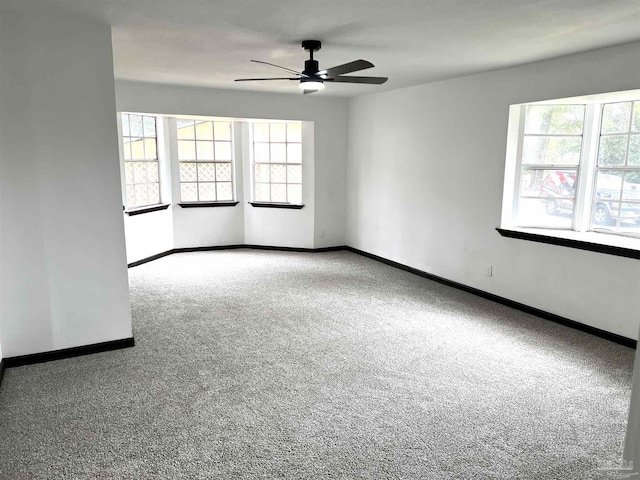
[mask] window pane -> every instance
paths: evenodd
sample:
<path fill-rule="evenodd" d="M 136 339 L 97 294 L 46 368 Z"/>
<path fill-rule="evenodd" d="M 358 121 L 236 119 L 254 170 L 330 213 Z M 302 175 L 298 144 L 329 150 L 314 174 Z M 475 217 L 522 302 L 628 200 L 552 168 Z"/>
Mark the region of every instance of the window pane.
<path fill-rule="evenodd" d="M 143 144 L 144 142 L 144 151 L 145 159 L 150 160 L 155 160 L 158 158 L 157 151 L 156 138 L 145 138 Z"/>
<path fill-rule="evenodd" d="M 603 166 L 624 165 L 626 153 L 628 137 L 627 135 L 614 135 L 612 136 L 604 136 L 600 137 L 600 143 L 598 155 L 598 165 Z"/>
<path fill-rule="evenodd" d="M 123 142 L 123 148 L 124 160 L 131 160 L 132 156 L 131 149 L 131 139 L 127 138 L 125 138 Z"/>
<path fill-rule="evenodd" d="M 147 193 L 148 197 L 147 198 L 148 204 L 156 204 L 160 203 L 159 192 L 159 184 L 157 183 L 149 183 Z"/>
<path fill-rule="evenodd" d="M 144 136 L 147 137 L 156 137 L 156 121 L 155 117 L 152 117 L 146 116 L 144 117 L 143 118 L 143 126 Z"/>
<path fill-rule="evenodd" d="M 211 163 L 200 163 L 197 165 L 198 179 L 199 182 L 211 182 L 215 181 L 215 164 Z"/>
<path fill-rule="evenodd" d="M 127 195 L 126 204 L 128 206 L 134 206 L 135 204 L 135 187 L 132 183 L 132 185 L 127 185 L 126 190 L 126 197 Z"/>
<path fill-rule="evenodd" d="M 214 160 L 213 142 L 209 141 L 196 141 L 197 155 L 197 160 Z"/>
<path fill-rule="evenodd" d="M 286 124 L 282 123 L 271 123 L 270 126 L 270 142 L 286 142 Z"/>
<path fill-rule="evenodd" d="M 577 170 L 562 171 L 531 169 L 523 168 L 522 172 L 521 187 L 521 196 L 565 198 L 573 199 L 575 196 L 575 183 L 577 174 Z"/>
<path fill-rule="evenodd" d="M 130 144 L 131 145 L 132 157 L 133 160 L 145 160 L 144 148 L 144 144 L 142 139 L 137 138 L 133 138 Z"/>
<path fill-rule="evenodd" d="M 288 123 L 287 126 L 287 142 L 302 142 L 301 135 L 301 123 Z"/>
<path fill-rule="evenodd" d="M 141 206 L 150 204 L 149 200 L 148 202 L 147 185 L 145 184 L 136 184 L 135 187 L 135 206 Z"/>
<path fill-rule="evenodd" d="M 640 166 L 640 135 L 631 135 L 629 138 L 629 147 L 627 161 L 627 165 L 634 166 Z"/>
<path fill-rule="evenodd" d="M 256 165 L 255 166 L 255 181 L 258 182 L 265 182 L 265 183 L 269 182 L 270 178 L 269 171 L 271 166 L 263 164 L 258 164 Z"/>
<path fill-rule="evenodd" d="M 190 141 L 182 140 L 178 142 L 178 158 L 181 160 L 196 160 L 195 141 Z"/>
<path fill-rule="evenodd" d="M 213 122 L 197 122 L 195 125 L 195 130 L 196 138 L 200 140 L 213 140 Z"/>
<path fill-rule="evenodd" d="M 265 123 L 254 123 L 253 126 L 253 138 L 254 142 L 269 142 L 269 124 Z"/>
<path fill-rule="evenodd" d="M 232 184 L 229 182 L 219 182 L 215 185 L 217 186 L 217 201 L 228 201 L 233 200 L 232 189 Z"/>
<path fill-rule="evenodd" d="M 537 134 L 581 134 L 583 129 L 584 114 L 585 110 L 584 105 L 567 105 L 537 106 L 527 106 L 526 112 L 525 129 L 526 134 L 532 133 Z"/>
<path fill-rule="evenodd" d="M 518 226 L 524 226 L 558 228 L 571 228 L 574 208 L 574 200 L 521 198 L 518 205 Z"/>
<path fill-rule="evenodd" d="M 130 135 L 129 124 L 129 115 L 125 114 L 121 114 L 122 126 L 122 135 L 125 137 L 132 136 Z"/>
<path fill-rule="evenodd" d="M 214 122 L 214 130 L 215 140 L 224 141 L 231 141 L 231 122 Z"/>
<path fill-rule="evenodd" d="M 283 203 L 287 201 L 286 196 L 286 184 L 275 184 L 271 183 L 271 202 L 281 202 Z"/>
<path fill-rule="evenodd" d="M 231 181 L 232 177 L 231 164 L 220 163 L 216 165 L 216 179 L 218 182 L 223 181 Z"/>
<path fill-rule="evenodd" d="M 287 165 L 287 183 L 302 183 L 302 170 L 301 166 L 293 165 Z"/>
<path fill-rule="evenodd" d="M 215 159 L 220 161 L 232 160 L 231 142 L 221 141 L 215 141 Z"/>
<path fill-rule="evenodd" d="M 269 143 L 254 143 L 254 162 L 269 162 Z"/>
<path fill-rule="evenodd" d="M 130 115 L 129 117 L 131 136 L 134 137 L 140 137 L 144 136 L 142 116 L 138 115 Z"/>
<path fill-rule="evenodd" d="M 625 133 L 629 131 L 632 103 L 633 102 L 625 102 L 621 103 L 606 104 L 603 108 L 602 123 L 601 133 Z"/>
<path fill-rule="evenodd" d="M 147 176 L 148 182 L 158 182 L 159 180 L 158 169 L 158 163 L 156 162 L 146 162 L 147 172 Z"/>
<path fill-rule="evenodd" d="M 271 162 L 280 163 L 286 162 L 286 144 L 282 143 L 271 143 L 270 148 Z"/>
<path fill-rule="evenodd" d="M 180 163 L 180 182 L 193 182 L 197 181 L 196 165 L 198 165 L 194 163 Z"/>
<path fill-rule="evenodd" d="M 578 165 L 580 157 L 582 137 L 565 137 L 525 136 L 523 144 L 523 156 L 522 160 L 523 164 L 555 164 Z"/>
<path fill-rule="evenodd" d="M 134 180 L 134 164 L 130 162 L 125 162 L 125 184 L 129 185 L 135 183 Z"/>
<path fill-rule="evenodd" d="M 286 183 L 286 165 L 271 165 L 271 174 L 270 181 L 277 183 Z M 272 194 L 273 196 L 273 189 Z"/>
<path fill-rule="evenodd" d="M 288 202 L 294 204 L 302 204 L 302 185 L 288 185 L 287 187 L 288 195 Z"/>
<path fill-rule="evenodd" d="M 632 127 L 632 131 L 635 132 L 640 132 L 640 102 L 634 102 L 633 114 Z"/>
<path fill-rule="evenodd" d="M 609 201 L 619 201 L 620 199 L 622 187 L 622 180 L 625 173 L 620 171 L 605 170 L 596 172 L 596 199 Z"/>
<path fill-rule="evenodd" d="M 592 227 L 599 227 L 610 226 L 615 223 L 618 215 L 620 204 L 616 202 L 610 202 L 599 200 L 595 201 L 592 216 Z"/>
<path fill-rule="evenodd" d="M 139 184 L 145 183 L 148 181 L 147 172 L 147 162 L 136 162 L 132 165 L 134 165 L 134 183 Z"/>
<path fill-rule="evenodd" d="M 302 163 L 302 148 L 301 144 L 297 143 L 287 144 L 287 161 L 290 163 Z"/>
<path fill-rule="evenodd" d="M 197 183 L 181 183 L 180 187 L 181 189 L 181 200 L 186 202 L 187 201 L 198 201 L 197 190 Z"/>
<path fill-rule="evenodd" d="M 609 227 L 608 229 L 633 233 L 638 233 L 640 230 L 639 226 L 640 218 L 640 204 L 633 203 L 609 201 L 603 198 L 595 200 L 594 205 L 592 219 L 592 228 L 598 228 Z"/>
<path fill-rule="evenodd" d="M 195 139 L 194 126 L 194 122 L 190 120 L 177 120 L 177 133 L 178 139 Z"/>
<path fill-rule="evenodd" d="M 266 201 L 266 202 L 270 201 L 270 184 L 266 183 L 256 183 L 256 201 Z"/>
<path fill-rule="evenodd" d="M 638 182 L 640 179 L 640 172 L 626 172 L 623 183 L 622 200 L 633 201 L 640 201 L 640 183 Z"/>
<path fill-rule="evenodd" d="M 215 187 L 215 183 L 198 183 L 198 197 L 199 201 L 215 201 L 216 199 Z"/>

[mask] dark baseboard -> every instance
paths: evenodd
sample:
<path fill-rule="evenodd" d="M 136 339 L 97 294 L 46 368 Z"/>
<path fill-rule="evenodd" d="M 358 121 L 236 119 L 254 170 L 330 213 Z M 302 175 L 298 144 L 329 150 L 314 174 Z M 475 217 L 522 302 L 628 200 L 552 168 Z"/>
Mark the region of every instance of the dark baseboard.
<path fill-rule="evenodd" d="M 5 371 L 6 366 L 5 363 L 6 363 L 4 359 L 3 359 L 1 360 L 0 361 L 0 386 L 1 386 Z"/>
<path fill-rule="evenodd" d="M 483 298 L 532 315 L 578 330 L 582 331 L 633 349 L 637 348 L 637 341 L 626 337 L 603 330 L 548 312 L 472 287 L 432 274 L 399 263 L 349 246 L 345 248 L 345 250 L 352 252 L 411 273 L 440 283 L 475 295 Z"/>
<path fill-rule="evenodd" d="M 40 353 L 11 357 L 3 359 L 6 368 L 10 368 L 62 359 L 125 348 L 132 347 L 135 345 L 134 337 L 123 339 L 93 344 Z"/>
<path fill-rule="evenodd" d="M 130 268 L 144 264 L 163 257 L 177 253 L 184 253 L 208 251 L 243 249 L 248 249 L 291 252 L 296 252 L 315 253 L 345 250 L 348 247 L 341 246 L 314 248 L 287 247 L 275 246 L 254 245 L 250 244 L 236 244 L 234 245 L 211 246 L 197 247 L 190 247 L 176 248 L 150 256 L 128 264 L 128 268 Z"/>
<path fill-rule="evenodd" d="M 140 260 L 132 262 L 128 264 L 128 268 L 129 268 L 144 264 L 163 257 L 170 255 L 175 252 L 173 251 L 175 250 L 170 250 L 163 252 L 147 257 L 144 258 Z"/>

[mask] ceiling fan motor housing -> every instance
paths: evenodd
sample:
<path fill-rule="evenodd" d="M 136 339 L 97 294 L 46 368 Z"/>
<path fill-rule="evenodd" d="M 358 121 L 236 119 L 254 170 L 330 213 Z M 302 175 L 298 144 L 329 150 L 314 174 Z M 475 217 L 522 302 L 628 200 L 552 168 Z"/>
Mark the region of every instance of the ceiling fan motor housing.
<path fill-rule="evenodd" d="M 319 70 L 319 65 L 318 61 L 314 60 L 306 60 L 305 63 L 305 68 L 302 73 L 309 76 L 315 76 Z"/>

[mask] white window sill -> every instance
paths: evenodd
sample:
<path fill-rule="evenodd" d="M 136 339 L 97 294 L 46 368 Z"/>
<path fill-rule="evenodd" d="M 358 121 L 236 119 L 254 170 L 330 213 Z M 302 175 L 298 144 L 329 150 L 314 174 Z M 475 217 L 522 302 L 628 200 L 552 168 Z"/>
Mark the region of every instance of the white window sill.
<path fill-rule="evenodd" d="M 605 233 L 591 232 L 579 232 L 567 230 L 558 230 L 539 228 L 498 228 L 496 229 L 502 236 L 506 237 L 532 241 L 574 248 L 630 258 L 640 259 L 640 239 Z"/>

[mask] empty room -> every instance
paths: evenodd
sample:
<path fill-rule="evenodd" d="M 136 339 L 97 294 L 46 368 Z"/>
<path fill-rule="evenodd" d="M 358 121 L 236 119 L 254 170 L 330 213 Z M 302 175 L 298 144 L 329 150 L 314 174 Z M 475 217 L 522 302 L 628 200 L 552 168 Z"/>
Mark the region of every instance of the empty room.
<path fill-rule="evenodd" d="M 583 480 L 640 478 L 640 368 L 635 360 L 640 324 L 640 5 L 637 0 L 398 1 L 0 0 L 0 479 L 458 479 Z"/>

